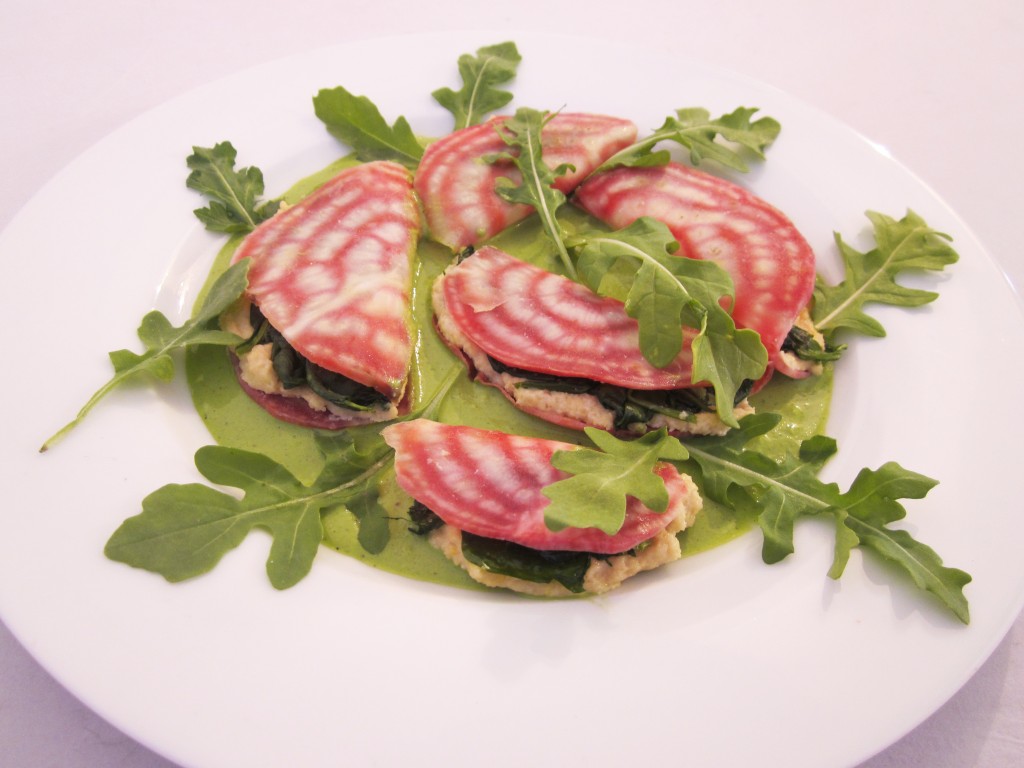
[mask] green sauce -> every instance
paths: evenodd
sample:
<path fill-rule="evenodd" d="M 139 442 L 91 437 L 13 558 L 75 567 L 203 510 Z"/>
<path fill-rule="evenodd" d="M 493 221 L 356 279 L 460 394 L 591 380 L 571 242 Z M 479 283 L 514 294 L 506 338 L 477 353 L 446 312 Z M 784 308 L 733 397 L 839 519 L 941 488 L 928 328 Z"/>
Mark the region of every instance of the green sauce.
<path fill-rule="evenodd" d="M 281 463 L 303 482 L 313 482 L 324 461 L 314 443 L 311 430 L 275 420 L 248 398 L 238 385 L 228 357 L 220 347 L 196 347 L 186 354 L 187 378 L 195 408 L 218 444 L 261 453 Z M 392 517 L 390 542 L 380 554 L 369 554 L 358 544 L 356 519 L 343 507 L 323 514 L 325 545 L 377 568 L 416 579 L 461 587 L 484 589 L 419 536 L 409 533 L 402 519 L 410 502 L 389 473 L 380 483 L 381 501 Z M 434 332 L 430 302 L 430 286 L 453 259 L 448 249 L 423 240 L 418 247 L 413 290 L 413 320 L 417 335 L 410 386 L 414 407 L 428 401 L 454 366 L 464 367 Z M 752 399 L 757 410 L 779 412 L 784 419 L 774 431 L 757 439 L 756 448 L 771 455 L 795 451 L 802 440 L 824 430 L 832 388 L 832 374 L 827 374 L 798 381 L 777 377 Z M 498 390 L 472 382 L 463 375 L 452 388 L 436 415 L 440 421 L 578 443 L 584 439 L 581 433 L 544 422 L 516 410 Z M 684 556 L 716 547 L 748 531 L 755 524 L 752 515 L 738 515 L 707 499 L 694 527 L 680 534 Z M 546 246 L 534 217 L 508 229 L 491 242 L 506 251 L 549 270 L 559 272 L 557 259 Z M 284 198 L 293 203 L 350 162 L 343 159 L 297 184 Z M 570 208 L 565 211 L 565 229 L 596 225 L 582 213 Z M 211 278 L 225 269 L 238 242 L 234 239 L 222 249 L 211 272 Z"/>

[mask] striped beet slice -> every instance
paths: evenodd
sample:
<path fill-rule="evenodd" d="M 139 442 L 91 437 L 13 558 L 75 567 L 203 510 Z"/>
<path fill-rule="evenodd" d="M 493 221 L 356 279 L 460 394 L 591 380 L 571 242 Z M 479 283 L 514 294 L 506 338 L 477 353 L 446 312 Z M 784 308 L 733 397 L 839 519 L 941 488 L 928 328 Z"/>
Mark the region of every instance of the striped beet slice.
<path fill-rule="evenodd" d="M 434 284 L 435 306 L 443 302 L 443 310 L 465 338 L 506 366 L 565 377 L 584 378 L 633 389 L 660 390 L 691 386 L 692 358 L 688 343 L 670 365 L 660 369 L 650 364 L 640 352 L 637 321 L 626 314 L 623 303 L 597 295 L 584 285 L 530 264 L 492 246 L 486 246 L 448 271 Z"/>
<path fill-rule="evenodd" d="M 532 213 L 531 206 L 507 203 L 494 192 L 497 178 L 506 177 L 519 184 L 522 176 L 510 161 L 489 163 L 486 157 L 508 151 L 508 147 L 497 133 L 497 129 L 508 117 L 495 117 L 484 123 L 457 131 L 428 146 L 416 172 L 415 187 L 422 202 L 430 237 L 456 251 L 487 239 Z M 552 169 L 563 163 L 570 163 L 576 168 L 557 180 L 555 187 L 567 194 L 611 155 L 634 141 L 637 133 L 635 125 L 627 120 L 600 115 L 561 113 L 550 120 L 542 132 L 543 158 Z"/>
<path fill-rule="evenodd" d="M 410 324 L 411 263 L 418 235 L 418 212 L 408 172 L 402 166 L 389 162 L 374 162 L 345 169 L 304 200 L 264 222 L 245 239 L 235 254 L 235 260 L 251 257 L 248 294 L 269 321 L 309 361 L 378 390 L 396 402 L 402 398 L 410 366 L 412 343 Z"/>
<path fill-rule="evenodd" d="M 380 433 L 395 451 L 395 467 L 398 484 L 412 497 L 426 506 L 452 527 L 483 537 L 510 541 L 536 550 L 559 550 L 614 554 L 624 552 L 660 533 L 683 509 L 688 485 L 671 464 L 660 464 L 657 471 L 666 483 L 670 501 L 665 513 L 655 513 L 630 496 L 627 501 L 625 522 L 619 532 L 611 536 L 595 528 L 550 530 L 544 524 L 544 509 L 550 501 L 541 493 L 544 487 L 568 476 L 549 463 L 555 451 L 578 448 L 572 444 L 464 426 L 453 426 L 422 419 L 392 424 Z"/>
<path fill-rule="evenodd" d="M 737 326 L 758 331 L 772 363 L 778 363 L 780 349 L 796 318 L 812 298 L 815 276 L 815 256 L 809 245 L 790 220 L 776 208 L 736 184 L 680 164 L 648 168 L 620 168 L 598 174 L 582 184 L 573 197 L 577 205 L 614 228 L 624 228 L 643 215 L 664 222 L 681 245 L 679 255 L 715 261 L 729 272 L 736 286 L 733 316 Z"/>

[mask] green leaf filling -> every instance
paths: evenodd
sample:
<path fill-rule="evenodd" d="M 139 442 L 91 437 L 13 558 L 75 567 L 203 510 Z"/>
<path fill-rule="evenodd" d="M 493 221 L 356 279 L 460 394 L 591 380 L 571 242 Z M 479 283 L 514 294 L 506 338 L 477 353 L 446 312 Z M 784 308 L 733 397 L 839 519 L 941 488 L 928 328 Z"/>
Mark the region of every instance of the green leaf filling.
<path fill-rule="evenodd" d="M 478 49 L 475 56 L 466 53 L 458 58 L 458 69 L 464 85 L 458 92 L 446 87 L 433 91 L 432 96 L 443 107 L 452 113 L 455 119 L 454 129 L 457 130 L 480 123 L 487 114 L 503 107 L 513 99 L 512 93 L 496 87 L 514 79 L 521 57 L 514 42 L 506 42 Z"/>
<path fill-rule="evenodd" d="M 421 502 L 414 500 L 408 511 L 410 521 L 409 525 L 409 529 L 413 534 L 424 536 L 440 528 L 445 524 L 443 520 Z"/>
<path fill-rule="evenodd" d="M 827 344 L 824 348 L 809 332 L 795 325 L 787 335 L 780 350 L 791 352 L 801 359 L 816 362 L 829 362 L 839 360 L 846 348 L 846 345 L 831 346 Z"/>
<path fill-rule="evenodd" d="M 558 582 L 575 594 L 584 592 L 584 579 L 592 558 L 588 553 L 568 551 L 543 551 L 532 549 L 510 542 L 486 538 L 462 532 L 462 552 L 466 560 L 490 572 L 538 583 Z"/>
<path fill-rule="evenodd" d="M 698 413 L 716 412 L 717 404 L 714 389 L 709 387 L 694 387 L 666 390 L 634 390 L 583 378 L 558 376 L 509 366 L 488 355 L 492 368 L 499 373 L 506 373 L 525 380 L 514 385 L 519 388 L 538 389 L 578 395 L 589 395 L 595 397 L 601 405 L 611 413 L 613 420 L 612 426 L 615 431 L 628 430 L 633 424 L 646 424 L 658 414 L 685 421 Z M 733 402 L 734 406 L 748 396 L 753 380 L 747 380 L 737 391 Z"/>
<path fill-rule="evenodd" d="M 253 336 L 239 347 L 248 348 L 258 343 L 271 343 L 272 368 L 286 390 L 306 385 L 316 394 L 332 404 L 355 411 L 377 410 L 389 407 L 391 401 L 385 394 L 343 375 L 314 364 L 297 351 L 292 346 L 264 317 L 256 305 L 251 305 L 250 320 L 254 330 Z"/>

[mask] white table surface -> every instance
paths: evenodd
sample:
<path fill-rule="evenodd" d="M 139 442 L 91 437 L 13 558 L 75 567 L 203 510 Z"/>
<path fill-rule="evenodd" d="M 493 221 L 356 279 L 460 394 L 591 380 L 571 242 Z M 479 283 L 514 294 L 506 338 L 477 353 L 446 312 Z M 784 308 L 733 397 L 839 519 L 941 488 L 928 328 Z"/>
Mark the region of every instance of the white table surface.
<path fill-rule="evenodd" d="M 69 0 L 0 0 L 0 229 L 8 223 L 26 201 L 69 161 L 131 118 L 203 83 L 276 58 L 349 40 L 423 30 L 494 29 L 514 40 L 516 29 L 547 29 L 602 39 L 631 35 L 631 42 L 686 55 L 763 80 L 827 111 L 886 148 L 941 195 L 963 218 L 1017 286 L 1024 285 L 1024 253 L 1019 236 L 1024 202 L 1024 151 L 1019 145 L 1019 126 L 1024 123 L 1024 4 L 1018 0 L 773 0 L 569 2 L 527 0 L 493 3 L 447 0 L 434 4 L 397 0 L 347 4 L 339 0 L 286 3 L 257 0 L 179 0 L 163 3 L 103 0 L 80 4 Z M 105 723 L 66 692 L 0 623 L 0 766 L 81 768 L 173 768 L 172 764 Z M 1009 768 L 1024 765 L 1024 621 L 1022 617 L 975 676 L 946 704 L 908 735 L 861 766 L 865 768 L 908 766 Z"/>

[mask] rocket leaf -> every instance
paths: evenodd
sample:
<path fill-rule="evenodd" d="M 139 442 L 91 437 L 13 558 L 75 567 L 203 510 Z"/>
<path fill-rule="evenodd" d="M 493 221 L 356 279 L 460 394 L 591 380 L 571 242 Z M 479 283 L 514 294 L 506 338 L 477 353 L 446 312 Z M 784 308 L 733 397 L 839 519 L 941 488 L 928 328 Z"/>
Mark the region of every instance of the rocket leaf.
<path fill-rule="evenodd" d="M 730 315 L 720 308 L 711 308 L 702 318 L 699 334 L 692 341 L 694 382 L 708 381 L 715 391 L 716 412 L 723 423 L 734 427 L 738 424 L 732 412 L 737 394 L 745 382 L 758 380 L 767 368 L 767 352 L 757 332 L 749 329 L 738 329 Z"/>
<path fill-rule="evenodd" d="M 664 429 L 649 433 L 635 440 L 621 440 L 602 430 L 587 427 L 585 431 L 597 449 L 583 448 L 555 452 L 551 460 L 552 466 L 573 476 L 546 486 L 542 493 L 552 501 L 545 509 L 545 521 L 548 527 L 556 531 L 568 527 L 596 527 L 609 534 L 615 534 L 623 525 L 628 495 L 634 497 L 656 512 L 666 511 L 669 499 L 663 479 L 653 471 L 660 460 L 681 460 L 687 458 L 687 451 L 677 439 L 668 436 Z"/>
<path fill-rule="evenodd" d="M 191 171 L 186 180 L 187 187 L 201 193 L 211 201 L 207 207 L 196 209 L 194 213 L 209 231 L 231 234 L 244 234 L 255 228 L 258 224 L 274 215 L 280 206 L 279 201 L 259 201 L 264 191 L 264 179 L 261 171 L 255 167 L 246 167 L 235 171 L 236 151 L 231 142 L 221 142 L 211 148 L 193 147 L 193 153 L 185 160 Z"/>
<path fill-rule="evenodd" d="M 340 85 L 331 89 L 321 89 L 313 100 L 315 114 L 325 125 L 330 133 L 352 149 L 358 158 L 363 161 L 392 160 L 412 169 L 416 167 L 423 154 L 423 149 L 404 116 L 398 117 L 393 125 L 389 126 L 376 106 L 366 96 L 355 96 Z"/>
<path fill-rule="evenodd" d="M 255 528 L 268 529 L 273 540 L 266 568 L 271 584 L 280 590 L 292 586 L 309 573 L 323 534 L 321 512 L 343 506 L 358 520 L 358 543 L 373 555 L 385 549 L 390 537 L 387 514 L 379 500 L 379 482 L 395 460 L 393 452 L 380 435 L 380 424 L 335 433 L 315 432 L 313 437 L 324 462 L 314 482 L 303 484 L 281 464 L 260 454 L 222 446 L 206 446 L 197 451 L 194 462 L 202 475 L 212 483 L 241 490 L 242 497 L 200 484 L 169 484 L 153 492 L 143 501 L 141 513 L 124 521 L 107 542 L 105 553 L 110 559 L 160 574 L 175 583 L 210 571 Z M 462 364 L 454 366 L 422 408 L 403 417 L 409 419 L 435 412 L 460 376 Z"/>
<path fill-rule="evenodd" d="M 935 594 L 964 624 L 969 621 L 969 608 L 962 589 L 972 578 L 961 570 L 945 567 L 935 552 L 903 530 L 888 527 L 906 516 L 899 499 L 922 499 L 937 482 L 890 461 L 876 470 L 862 469 L 847 492 L 841 492 L 838 484 L 820 481 L 818 474 L 823 464 L 836 452 L 835 440 L 821 435 L 804 442 L 798 455 L 775 460 L 746 447 L 746 442 L 770 430 L 781 418 L 775 414 L 758 414 L 741 419 L 739 428 L 723 438 L 697 438 L 687 443 L 690 458 L 685 467 L 694 475 L 705 496 L 757 515 L 763 536 L 762 559 L 767 563 L 778 562 L 794 552 L 793 532 L 797 518 L 813 515 L 833 515 L 838 529 L 833 566 L 828 574 L 833 578 L 840 578 L 852 547 L 858 546 L 888 561 L 905 571 L 919 587 Z"/>
<path fill-rule="evenodd" d="M 938 293 L 902 286 L 895 281 L 899 273 L 910 270 L 927 270 L 938 271 L 958 260 L 958 255 L 948 243 L 949 237 L 929 227 L 921 217 L 910 211 L 900 220 L 870 210 L 866 214 L 872 223 L 876 247 L 862 254 L 847 244 L 837 232 L 835 239 L 844 263 L 845 279 L 836 286 L 829 286 L 819 274 L 816 282 L 812 315 L 815 326 L 830 339 L 841 328 L 866 335 L 880 337 L 885 335 L 885 330 L 878 321 L 865 313 L 864 306 L 870 302 L 911 307 L 919 306 L 936 300 Z"/>
<path fill-rule="evenodd" d="M 308 572 L 322 535 L 319 511 L 330 499 L 305 496 L 301 485 L 282 467 L 264 456 L 234 449 L 207 446 L 196 453 L 196 466 L 211 481 L 243 489 L 246 495 L 241 499 L 201 484 L 167 485 L 146 497 L 142 503 L 142 513 L 125 521 L 112 536 L 105 547 L 105 553 L 110 559 L 159 573 L 173 583 L 211 570 L 226 552 L 238 546 L 255 526 L 270 530 L 273 540 L 267 564 L 267 574 L 276 588 L 284 588 L 295 583 Z"/>
<path fill-rule="evenodd" d="M 153 311 L 145 315 L 138 329 L 138 336 L 147 349 L 144 353 L 138 354 L 129 350 L 119 350 L 108 353 L 115 372 L 111 379 L 93 394 L 74 419 L 46 441 L 39 451 L 46 451 L 82 420 L 102 398 L 125 381 L 146 373 L 162 382 L 172 381 L 174 374 L 174 363 L 170 353 L 188 346 L 206 344 L 233 346 L 242 341 L 238 336 L 212 327 L 217 317 L 229 307 L 244 291 L 247 284 L 248 260 L 242 260 L 229 268 L 216 280 L 195 315 L 179 327 L 175 327 L 160 311 Z"/>
<path fill-rule="evenodd" d="M 512 93 L 495 87 L 513 80 L 521 57 L 514 42 L 505 42 L 477 49 L 476 56 L 465 54 L 458 59 L 458 68 L 464 85 L 458 92 L 446 87 L 435 91 L 431 94 L 438 103 L 455 116 L 455 131 L 482 122 L 483 116 L 508 104 L 513 98 Z"/>
<path fill-rule="evenodd" d="M 393 455 L 379 437 L 361 446 L 350 434 L 319 439 L 318 444 L 325 455 L 325 465 L 315 482 L 305 486 L 280 464 L 260 454 L 221 446 L 205 446 L 196 453 L 195 462 L 201 474 L 214 484 L 242 490 L 242 498 L 198 483 L 166 485 L 144 498 L 141 513 L 124 521 L 107 542 L 104 553 L 111 559 L 160 574 L 173 583 L 210 571 L 226 553 L 238 546 L 254 528 L 265 528 L 273 538 L 265 568 L 271 584 L 280 590 L 292 586 L 308 574 L 322 538 L 321 511 L 353 503 L 361 520 L 375 515 L 376 497 L 366 494 L 374 479 L 393 461 Z M 378 552 L 386 543 L 379 528 L 366 536 Z M 376 519 L 369 525 L 377 527 Z"/>
<path fill-rule="evenodd" d="M 685 108 L 676 110 L 676 117 L 668 116 L 660 128 L 609 158 L 598 170 L 606 170 L 618 166 L 648 166 L 663 165 L 670 161 L 668 150 L 654 151 L 655 146 L 664 141 L 674 141 L 689 150 L 690 161 L 696 166 L 705 160 L 712 160 L 735 170 L 746 172 L 748 167 L 740 153 L 730 146 L 717 141 L 718 137 L 747 149 L 760 158 L 764 157 L 763 150 L 774 141 L 780 131 L 780 124 L 770 116 L 751 121 L 758 109 L 741 107 L 716 119 L 711 119 L 709 111 L 702 108 Z"/>
<path fill-rule="evenodd" d="M 767 364 L 767 354 L 756 331 L 736 329 L 735 324 L 720 303 L 722 297 L 733 297 L 733 283 L 727 272 L 713 262 L 675 256 L 678 244 L 664 224 L 653 219 L 642 217 L 626 228 L 607 234 L 590 234 L 568 241 L 577 255 L 577 267 L 581 281 L 596 292 L 624 302 L 627 314 L 638 320 L 640 351 L 652 365 L 662 368 L 670 364 L 683 349 L 684 327 L 696 330 L 696 335 L 691 334 L 694 357 L 693 383 L 710 382 L 715 390 L 717 412 L 725 423 L 736 426 L 732 413 L 735 396 L 745 380 L 760 378 Z"/>
<path fill-rule="evenodd" d="M 527 108 L 520 108 L 513 117 L 502 123 L 498 129 L 499 134 L 512 151 L 489 158 L 493 161 L 501 159 L 513 161 L 523 177 L 518 184 L 506 177 L 499 178 L 496 191 L 505 201 L 530 205 L 536 210 L 543 228 L 557 249 L 564 268 L 571 279 L 576 279 L 576 270 L 569 256 L 565 242 L 565 233 L 557 219 L 556 212 L 566 201 L 565 195 L 552 186 L 556 178 L 566 172 L 571 166 L 563 164 L 552 170 L 543 162 L 541 134 L 543 127 L 553 116 L 549 113 Z"/>

